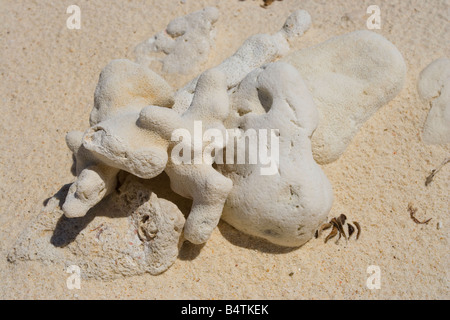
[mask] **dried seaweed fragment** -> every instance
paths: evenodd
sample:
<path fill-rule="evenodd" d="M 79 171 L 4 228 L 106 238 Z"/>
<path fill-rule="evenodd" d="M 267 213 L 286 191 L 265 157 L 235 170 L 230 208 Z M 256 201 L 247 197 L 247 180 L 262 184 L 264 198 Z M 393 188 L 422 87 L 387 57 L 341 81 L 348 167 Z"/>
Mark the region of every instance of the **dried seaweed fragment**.
<path fill-rule="evenodd" d="M 411 219 L 417 224 L 428 224 L 428 222 L 433 218 L 426 219 L 428 220 L 422 221 L 418 220 L 415 216 L 416 211 L 417 213 L 417 208 L 412 207 L 412 205 L 410 202 L 408 205 L 408 211 L 410 214 Z"/>
<path fill-rule="evenodd" d="M 443 166 L 449 162 L 450 162 L 450 157 L 447 157 L 437 168 L 432 170 L 430 175 L 426 178 L 425 185 L 426 186 L 428 186 L 432 181 L 435 175 L 441 170 Z"/>

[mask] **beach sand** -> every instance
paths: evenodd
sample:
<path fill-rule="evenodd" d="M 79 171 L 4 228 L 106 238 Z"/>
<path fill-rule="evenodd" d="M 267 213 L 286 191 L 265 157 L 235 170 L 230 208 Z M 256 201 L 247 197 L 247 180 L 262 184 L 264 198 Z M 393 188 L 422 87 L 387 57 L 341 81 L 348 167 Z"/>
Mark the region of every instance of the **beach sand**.
<path fill-rule="evenodd" d="M 0 76 L 1 80 L 0 157 L 0 299 L 449 299 L 449 242 L 450 165 L 445 166 L 427 187 L 424 183 L 429 173 L 450 155 L 450 145 L 425 145 L 420 134 L 430 106 L 420 101 L 416 88 L 419 72 L 435 59 L 450 55 L 449 0 L 342 1 L 294 0 L 276 1 L 267 8 L 261 8 L 262 1 L 177 0 L 159 1 L 119 1 L 106 5 L 101 1 L 10 1 L 0 0 Z M 345 33 L 366 28 L 367 6 L 377 4 L 381 10 L 381 30 L 373 30 L 383 35 L 397 47 L 405 59 L 408 68 L 405 86 L 399 95 L 366 122 L 339 160 L 323 167 L 334 188 L 334 202 L 330 217 L 344 213 L 350 221 L 358 221 L 362 228 L 361 238 L 324 243 L 323 238 L 313 239 L 300 248 L 283 249 L 242 233 L 222 221 L 204 247 L 185 243 L 175 264 L 163 274 L 125 277 L 107 281 L 82 278 L 81 289 L 69 290 L 66 285 L 67 273 L 63 264 L 34 261 L 8 262 L 6 257 L 21 232 L 42 210 L 43 202 L 75 178 L 71 175 L 72 155 L 64 142 L 67 131 L 86 129 L 100 70 L 112 59 L 125 58 L 134 59 L 133 48 L 162 29 L 174 18 L 210 6 L 216 6 L 221 12 L 216 24 L 217 36 L 208 61 L 202 70 L 216 65 L 235 51 L 247 37 L 257 33 L 274 33 L 281 28 L 287 16 L 296 9 L 305 9 L 312 15 L 312 28 L 294 43 L 294 49 L 304 48 Z M 66 7 L 76 3 L 81 9 L 81 30 L 71 30 L 66 27 Z M 380 267 L 380 289 L 370 289 L 367 285 L 368 266 Z M 198 74 L 163 76 L 175 89 L 181 86 Z M 409 216 L 408 203 L 416 207 L 418 220 L 433 219 L 427 224 L 416 224 Z"/>

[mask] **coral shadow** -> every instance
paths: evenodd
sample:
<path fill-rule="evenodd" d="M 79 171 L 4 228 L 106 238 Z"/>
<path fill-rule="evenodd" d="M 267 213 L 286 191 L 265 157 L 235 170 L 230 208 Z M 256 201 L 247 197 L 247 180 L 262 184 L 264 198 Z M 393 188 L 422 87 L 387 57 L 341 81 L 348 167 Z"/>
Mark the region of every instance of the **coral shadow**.
<path fill-rule="evenodd" d="M 46 206 L 48 203 L 50 199 L 55 198 L 59 201 L 59 206 L 61 207 L 64 202 L 65 199 L 69 189 L 71 185 L 71 183 L 70 183 L 63 185 L 53 196 L 48 198 L 43 201 L 43 206 Z"/>
<path fill-rule="evenodd" d="M 62 248 L 68 245 L 75 240 L 79 233 L 93 220 L 95 216 L 91 209 L 84 217 L 76 218 L 68 218 L 64 215 L 61 216 L 58 221 L 53 232 L 50 242 L 53 246 Z"/>
<path fill-rule="evenodd" d="M 125 209 L 123 212 L 113 208 L 111 198 L 118 195 L 113 193 L 89 210 L 84 217 L 74 218 L 68 218 L 62 214 L 57 222 L 50 241 L 53 246 L 61 248 L 65 247 L 74 241 L 81 231 L 83 231 L 93 220 L 96 216 L 121 217 L 128 216 Z M 218 226 L 219 231 L 225 239 L 234 245 L 248 249 L 267 253 L 280 254 L 291 252 L 299 248 L 294 248 L 284 247 L 273 244 L 263 239 L 245 234 L 221 220 Z M 184 198 L 174 193 L 170 188 L 170 181 L 166 174 L 162 174 L 148 181 L 143 180 L 141 181 L 152 187 L 153 191 L 161 198 L 164 198 L 176 204 L 186 217 L 189 212 L 192 204 L 192 200 Z M 205 244 L 197 245 L 185 241 L 181 247 L 178 255 L 178 259 L 183 260 L 194 260 L 200 253 Z M 66 184 L 52 197 L 45 200 L 43 205 L 47 205 L 51 198 L 56 198 L 59 202 L 59 207 L 62 207 L 71 184 Z"/>
<path fill-rule="evenodd" d="M 271 243 L 264 239 L 245 234 L 222 220 L 221 220 L 218 226 L 218 228 L 223 237 L 227 240 L 232 244 L 240 247 L 252 250 L 256 250 L 261 252 L 275 254 L 283 254 L 291 252 L 296 250 L 301 247 L 285 247 L 281 246 Z"/>
<path fill-rule="evenodd" d="M 87 225 L 97 216 L 122 217 L 127 215 L 111 207 L 110 197 L 114 195 L 112 194 L 105 198 L 87 212 L 85 216 L 77 218 L 68 218 L 64 215 L 60 216 L 57 222 L 50 241 L 53 246 L 62 248 L 68 245 L 75 240 L 79 233 L 86 228 Z M 61 193 L 62 188 L 54 197 L 59 200 L 59 207 L 62 207 L 68 191 L 68 187 Z M 63 187 L 64 188 L 71 185 L 70 184 Z"/>
<path fill-rule="evenodd" d="M 205 244 L 196 245 L 188 241 L 185 241 L 179 251 L 178 258 L 179 259 L 185 261 L 191 261 L 195 259 L 198 256 L 205 245 Z"/>
<path fill-rule="evenodd" d="M 128 211 L 125 207 L 122 211 L 114 207 L 112 198 L 118 196 L 118 189 L 120 189 L 120 184 L 118 180 L 118 185 L 115 192 L 113 192 L 88 211 L 85 216 L 77 218 L 68 218 L 62 214 L 57 222 L 50 241 L 53 246 L 62 248 L 73 242 L 79 234 L 82 231 L 92 222 L 95 217 L 100 216 L 104 216 L 112 218 L 125 217 L 129 215 Z M 170 188 L 170 181 L 167 174 L 163 173 L 150 180 L 138 179 L 141 183 L 148 186 L 152 191 L 156 193 L 159 198 L 163 198 L 176 204 L 186 217 L 192 205 L 192 200 L 186 199 L 174 193 Z M 48 201 L 52 198 L 58 199 L 60 209 L 64 202 L 71 184 L 66 184 L 52 197 L 45 200 L 43 205 L 47 205 Z M 199 246 L 192 247 L 186 245 L 182 251 L 181 257 L 188 259 L 194 259 L 199 253 Z M 126 175 L 127 173 L 121 172 L 120 175 Z"/>
<path fill-rule="evenodd" d="M 51 238 L 50 243 L 56 247 L 64 247 L 72 242 L 76 237 L 81 230 L 87 225 L 86 221 L 86 217 L 80 218 L 70 219 L 62 215 L 59 219 L 56 225 Z M 71 185 L 71 183 L 64 185 L 56 194 L 52 196 L 43 201 L 43 205 L 46 207 L 50 199 L 54 198 L 58 200 L 58 206 L 61 208 L 67 195 L 69 189 Z"/>

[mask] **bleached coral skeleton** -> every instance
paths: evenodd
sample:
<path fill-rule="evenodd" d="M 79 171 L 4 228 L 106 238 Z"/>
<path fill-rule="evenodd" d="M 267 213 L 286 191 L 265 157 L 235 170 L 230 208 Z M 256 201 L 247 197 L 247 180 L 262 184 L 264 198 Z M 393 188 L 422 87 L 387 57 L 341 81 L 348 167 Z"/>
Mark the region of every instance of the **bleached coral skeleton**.
<path fill-rule="evenodd" d="M 288 37 L 302 34 L 310 26 L 310 17 L 305 11 L 300 10 L 289 17 L 282 30 L 274 36 L 260 35 L 250 38 L 237 53 L 218 67 L 208 70 L 193 82 L 195 88 L 189 102 L 189 107 L 181 112 L 179 108 L 171 108 L 172 94 L 169 85 L 161 78 L 146 67 L 127 60 L 113 60 L 102 72 L 95 93 L 95 104 L 90 117 L 91 126 L 84 134 L 80 132 L 70 132 L 65 140 L 76 157 L 77 178 L 70 189 L 63 206 L 66 217 L 80 217 L 107 195 L 114 191 L 116 184 L 116 175 L 121 169 L 142 178 L 149 179 L 165 171 L 171 179 L 171 189 L 181 195 L 193 199 L 193 205 L 184 227 L 184 238 L 194 243 L 204 243 L 220 220 L 224 204 L 232 187 L 232 181 L 221 174 L 208 163 L 196 164 L 174 164 L 169 155 L 174 145 L 171 137 L 174 130 L 182 128 L 192 132 L 194 121 L 200 120 L 205 128 L 225 129 L 223 124 L 229 113 L 228 87 L 234 86 L 253 68 L 281 56 L 288 51 Z M 247 56 L 247 50 L 254 50 L 256 55 Z"/>
<path fill-rule="evenodd" d="M 116 188 L 116 175 L 123 170 L 144 179 L 150 179 L 165 171 L 170 178 L 172 191 L 194 200 L 184 226 L 184 238 L 197 244 L 206 242 L 222 217 L 239 230 L 284 246 L 300 246 L 311 238 L 315 229 L 326 219 L 332 203 L 332 190 L 328 180 L 315 160 L 320 159 L 325 163 L 338 158 L 362 124 L 379 108 L 395 96 L 403 85 L 406 70 L 402 56 L 391 43 L 375 33 L 361 31 L 335 38 L 318 46 L 297 52 L 280 62 L 273 62 L 289 53 L 289 39 L 303 34 L 311 25 L 311 18 L 306 11 L 298 10 L 289 17 L 281 30 L 273 35 L 255 35 L 246 40 L 236 53 L 216 67 L 206 71 L 175 93 L 164 80 L 145 66 L 126 60 L 113 60 L 102 72 L 95 93 L 95 103 L 90 120 L 91 127 L 85 132 L 70 132 L 65 140 L 76 157 L 77 178 L 71 186 L 63 207 L 66 217 L 80 217 Z M 208 163 L 176 163 L 170 155 L 180 141 L 173 139 L 173 133 L 181 128 L 192 135 L 197 121 L 201 122 L 202 128 L 223 131 L 228 128 L 279 129 L 281 141 L 279 169 L 274 176 L 262 177 L 254 173 L 259 166 L 245 164 L 240 167 Z M 230 148 L 227 140 L 215 143 L 216 156 Z M 337 112 L 353 124 L 348 126 L 330 121 Z M 326 132 L 325 137 L 314 151 L 314 137 L 317 132 Z M 362 43 L 349 59 L 346 53 L 350 44 Z M 195 150 L 195 141 L 183 141 L 188 150 Z M 332 62 L 324 63 L 328 56 L 341 63 L 338 69 Z M 204 150 L 207 145 L 202 141 L 200 148 Z M 333 98 L 340 102 L 336 108 Z M 366 70 L 370 71 L 373 77 L 368 77 Z"/>
<path fill-rule="evenodd" d="M 106 105 L 95 108 L 91 117 L 93 126 L 82 135 L 78 133 L 69 133 L 67 141 L 76 155 L 79 175 L 70 189 L 63 207 L 66 216 L 71 217 L 82 216 L 94 205 L 115 189 L 115 177 L 120 170 L 124 170 L 142 178 L 151 179 L 165 170 L 171 180 L 171 188 L 181 195 L 193 199 L 193 207 L 184 227 L 184 237 L 194 243 L 205 242 L 219 221 L 224 203 L 232 186 L 232 182 L 214 170 L 210 164 L 174 164 L 168 155 L 175 144 L 171 139 L 172 132 L 180 127 L 193 131 L 194 120 L 201 119 L 204 126 L 223 128 L 222 121 L 227 117 L 229 105 L 224 76 L 221 72 L 211 69 L 200 77 L 191 107 L 181 115 L 169 108 L 151 105 L 141 108 L 140 102 L 126 84 L 127 75 L 121 73 L 111 77 L 106 77 L 100 88 L 108 88 L 120 77 L 121 84 L 125 84 L 124 94 L 119 94 Z M 114 60 L 105 69 L 131 70 L 146 68 L 127 60 Z M 127 110 L 109 114 L 110 106 L 116 105 L 117 99 L 123 102 Z M 122 97 L 127 93 L 136 100 L 131 101 Z M 102 95 L 104 89 L 98 89 L 96 93 L 96 98 Z M 103 111 L 108 115 L 100 117 L 95 116 Z M 152 74 L 147 68 L 144 73 Z"/>

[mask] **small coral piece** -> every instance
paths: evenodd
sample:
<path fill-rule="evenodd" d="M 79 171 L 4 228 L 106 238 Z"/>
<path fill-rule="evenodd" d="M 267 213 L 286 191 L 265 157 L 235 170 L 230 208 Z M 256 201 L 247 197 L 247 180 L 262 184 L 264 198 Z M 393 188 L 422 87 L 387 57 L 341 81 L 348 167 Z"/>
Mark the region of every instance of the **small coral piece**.
<path fill-rule="evenodd" d="M 419 94 L 423 101 L 427 103 L 431 106 L 423 130 L 423 141 L 429 144 L 444 144 L 450 142 L 450 59 L 446 58 L 440 58 L 429 64 L 420 74 L 418 85 Z"/>
<path fill-rule="evenodd" d="M 211 7 L 207 7 L 202 10 L 191 13 L 185 16 L 176 18 L 169 23 L 165 31 L 160 32 L 153 37 L 139 44 L 135 49 L 136 57 L 136 61 L 147 66 L 151 61 L 156 59 L 155 54 L 160 52 L 164 54 L 161 60 L 163 64 L 162 71 L 166 73 L 180 73 L 185 74 L 191 71 L 195 67 L 207 60 L 213 41 L 215 35 L 214 28 L 214 23 L 218 20 L 219 12 L 217 8 Z"/>
<path fill-rule="evenodd" d="M 132 136 L 135 126 L 129 125 L 133 115 L 138 113 L 144 106 L 151 104 L 157 104 L 169 107 L 173 102 L 172 88 L 158 75 L 145 67 L 127 60 L 114 60 L 106 66 L 100 75 L 94 98 L 94 107 L 90 116 L 90 122 L 95 131 L 99 128 L 96 124 L 101 123 L 107 128 L 114 126 Z M 68 217 L 80 217 L 85 215 L 88 210 L 113 191 L 116 185 L 116 176 L 120 169 L 125 168 L 119 164 L 114 166 L 106 157 L 98 157 L 98 153 L 94 153 L 85 147 L 83 133 L 74 131 L 67 134 L 66 141 L 69 148 L 73 153 L 76 161 L 76 171 L 77 179 L 71 186 L 63 206 L 64 213 Z M 145 148 L 135 145 L 131 146 L 139 149 L 139 153 L 130 159 L 123 153 L 133 139 L 126 141 L 111 141 L 107 135 L 104 140 L 104 145 L 111 145 L 118 148 L 110 148 L 109 152 L 120 155 L 132 162 L 136 163 L 143 160 L 142 153 L 151 152 L 151 160 L 146 167 L 151 167 L 152 172 L 162 172 L 167 155 L 164 149 L 164 144 L 152 143 L 156 148 Z M 90 137 L 91 138 L 98 138 L 98 134 Z M 139 136 L 146 132 L 137 132 Z M 90 130 L 87 134 L 93 134 Z M 149 138 L 149 142 L 153 141 Z"/>
<path fill-rule="evenodd" d="M 84 217 L 73 219 L 66 218 L 60 208 L 60 200 L 68 190 L 68 186 L 64 186 L 56 195 L 48 200 L 42 211 L 22 232 L 8 254 L 8 261 L 12 263 L 23 260 L 37 260 L 47 264 L 56 263 L 67 266 L 76 265 L 82 267 L 82 277 L 106 280 L 148 273 L 156 275 L 165 271 L 175 262 L 184 239 L 182 233 L 185 219 L 183 214 L 174 202 L 185 211 L 189 208 L 189 202 L 174 194 L 168 194 L 168 182 L 165 176 L 150 180 L 141 179 L 123 171 L 117 175 L 117 191 L 96 206 Z"/>
<path fill-rule="evenodd" d="M 174 263 L 177 258 L 179 250 L 183 241 L 182 234 L 185 219 L 182 213 L 174 203 L 162 198 L 158 198 L 156 194 L 147 188 L 144 184 L 137 182 L 133 176 L 128 175 L 118 191 L 120 195 L 118 201 L 124 207 L 130 207 L 130 218 L 134 226 L 140 240 L 144 246 L 145 268 L 151 274 L 159 274 L 165 271 Z"/>

